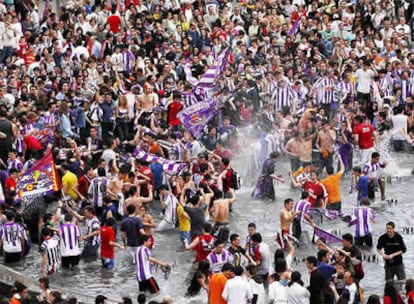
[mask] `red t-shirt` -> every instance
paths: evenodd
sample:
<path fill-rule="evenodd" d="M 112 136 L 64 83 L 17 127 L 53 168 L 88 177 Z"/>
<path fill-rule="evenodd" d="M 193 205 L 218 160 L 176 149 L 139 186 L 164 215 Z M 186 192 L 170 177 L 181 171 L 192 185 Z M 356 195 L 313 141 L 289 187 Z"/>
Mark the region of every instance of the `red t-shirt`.
<path fill-rule="evenodd" d="M 13 190 L 16 191 L 16 182 L 12 177 L 8 177 L 5 182 L 5 187 L 6 193 L 8 193 Z"/>
<path fill-rule="evenodd" d="M 147 166 L 143 166 L 137 171 L 140 173 L 148 177 L 150 180 L 149 182 L 141 185 L 140 194 L 141 196 L 148 197 L 149 195 L 148 184 L 155 185 L 153 184 L 154 180 L 152 170 L 148 167 Z M 139 177 L 138 176 L 138 180 L 143 180 L 143 178 Z"/>
<path fill-rule="evenodd" d="M 225 193 L 230 192 L 230 188 L 232 187 L 232 172 L 230 167 L 226 167 L 228 168 L 225 168 L 226 172 L 222 179 L 223 191 Z"/>
<path fill-rule="evenodd" d="M 114 247 L 110 245 L 110 241 L 115 242 L 115 233 L 112 227 L 104 226 L 102 227 L 101 228 L 101 257 L 103 258 L 114 259 Z"/>
<path fill-rule="evenodd" d="M 181 124 L 181 121 L 177 118 L 177 114 L 183 109 L 183 106 L 181 102 L 173 102 L 169 104 L 168 109 L 168 124 L 171 126 L 177 126 Z"/>
<path fill-rule="evenodd" d="M 305 188 L 304 186 L 305 191 L 309 193 L 309 197 L 308 200 L 311 204 L 311 208 L 321 207 L 320 204 L 320 198 L 324 198 L 328 195 L 324 187 L 320 182 L 316 183 L 316 184 L 308 180 L 305 184 Z"/>
<path fill-rule="evenodd" d="M 115 15 L 112 15 L 107 18 L 107 22 L 109 25 L 111 30 L 114 34 L 119 32 L 121 23 L 121 18 L 119 16 Z"/>
<path fill-rule="evenodd" d="M 199 242 L 195 248 L 193 249 L 196 251 L 195 262 L 199 262 L 207 259 L 208 254 L 210 253 L 214 246 L 215 238 L 212 236 L 208 234 L 203 234 L 199 236 Z"/>
<path fill-rule="evenodd" d="M 84 175 L 80 177 L 78 181 L 79 191 L 84 197 L 87 197 L 88 195 L 88 191 L 90 183 L 90 182 L 86 176 Z"/>
<path fill-rule="evenodd" d="M 374 142 L 372 136 L 374 132 L 374 128 L 370 124 L 364 123 L 360 123 L 354 127 L 353 132 L 354 135 L 358 135 L 358 144 L 360 149 L 369 149 L 374 147 Z"/>

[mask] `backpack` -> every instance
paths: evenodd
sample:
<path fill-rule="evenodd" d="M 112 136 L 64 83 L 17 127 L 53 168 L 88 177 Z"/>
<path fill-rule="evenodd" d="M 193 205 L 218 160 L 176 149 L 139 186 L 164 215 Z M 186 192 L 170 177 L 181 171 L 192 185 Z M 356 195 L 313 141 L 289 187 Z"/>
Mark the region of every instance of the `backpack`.
<path fill-rule="evenodd" d="M 241 186 L 241 183 L 240 178 L 237 172 L 232 168 L 230 168 L 231 176 L 231 188 L 233 188 L 235 190 L 239 190 Z"/>
<path fill-rule="evenodd" d="M 365 275 L 363 267 L 362 262 L 357 263 L 359 264 L 354 265 L 354 268 L 355 278 L 358 282 L 363 279 Z"/>

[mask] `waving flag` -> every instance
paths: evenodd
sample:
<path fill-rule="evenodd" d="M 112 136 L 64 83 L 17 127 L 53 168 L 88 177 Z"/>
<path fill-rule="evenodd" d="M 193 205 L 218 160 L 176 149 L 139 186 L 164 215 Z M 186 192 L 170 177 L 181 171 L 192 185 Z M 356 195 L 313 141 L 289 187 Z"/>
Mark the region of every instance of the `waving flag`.
<path fill-rule="evenodd" d="M 184 66 L 184 70 L 186 77 L 187 82 L 191 84 L 194 88 L 194 90 L 198 95 L 198 92 L 203 92 L 214 87 L 216 83 L 216 80 L 225 69 L 227 65 L 231 53 L 231 49 L 229 46 L 227 49 L 223 50 L 213 64 L 209 66 L 208 70 L 201 76 L 200 80 L 198 80 L 192 76 L 191 67 L 188 61 Z"/>
<path fill-rule="evenodd" d="M 60 190 L 61 188 L 60 180 L 57 172 L 53 158 L 52 153 L 49 151 L 44 157 L 36 162 L 31 169 L 28 170 L 22 177 L 17 184 L 17 189 L 19 198 L 23 198 L 30 199 L 47 194 L 51 194 L 52 193 Z"/>
<path fill-rule="evenodd" d="M 140 148 L 139 148 L 134 151 L 133 155 L 135 158 L 149 163 L 158 162 L 162 164 L 163 170 L 166 174 L 171 175 L 175 175 L 180 174 L 182 170 L 186 169 L 188 166 L 188 164 L 183 162 L 172 161 L 149 153 Z"/>
<path fill-rule="evenodd" d="M 323 237 L 326 241 L 326 243 L 335 243 L 342 242 L 342 239 L 337 237 L 334 235 L 328 232 L 317 227 L 315 227 L 314 230 L 315 235 L 319 237 Z"/>
<path fill-rule="evenodd" d="M 203 130 L 209 121 L 217 114 L 216 103 L 215 99 L 207 99 L 191 106 L 185 109 L 178 113 L 177 117 L 195 138 L 199 138 Z"/>
<path fill-rule="evenodd" d="M 287 36 L 296 35 L 296 34 L 298 30 L 300 25 L 301 19 L 299 18 L 292 26 L 292 28 L 287 32 Z"/>

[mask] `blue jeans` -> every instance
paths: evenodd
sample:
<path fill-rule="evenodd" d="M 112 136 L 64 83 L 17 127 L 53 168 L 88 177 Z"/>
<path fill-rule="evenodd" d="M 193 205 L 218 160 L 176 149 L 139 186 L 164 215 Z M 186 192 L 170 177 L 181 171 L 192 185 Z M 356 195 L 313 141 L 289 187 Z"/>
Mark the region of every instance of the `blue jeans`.
<path fill-rule="evenodd" d="M 12 47 L 8 47 L 4 46 L 2 51 L 1 54 L 0 59 L 0 63 L 3 63 L 4 62 L 6 58 L 11 57 L 12 57 L 13 52 L 13 48 Z"/>
<path fill-rule="evenodd" d="M 180 231 L 180 239 L 184 247 L 185 245 L 184 240 L 187 240 L 189 245 L 190 243 L 191 245 L 191 240 L 190 231 Z"/>

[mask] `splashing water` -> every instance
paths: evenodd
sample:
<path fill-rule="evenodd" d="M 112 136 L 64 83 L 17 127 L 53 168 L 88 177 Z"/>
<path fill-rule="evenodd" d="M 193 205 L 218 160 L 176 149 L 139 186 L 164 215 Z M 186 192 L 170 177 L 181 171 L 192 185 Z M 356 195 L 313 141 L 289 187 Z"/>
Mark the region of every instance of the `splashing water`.
<path fill-rule="evenodd" d="M 392 131 L 388 131 L 383 133 L 380 137 L 376 146 L 376 150 L 380 153 L 381 161 L 387 161 L 388 163 L 387 167 L 383 169 L 383 175 L 390 176 L 410 176 L 412 168 L 401 168 L 397 163 L 395 159 L 391 154 Z"/>

